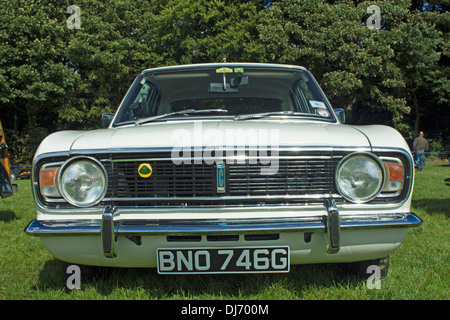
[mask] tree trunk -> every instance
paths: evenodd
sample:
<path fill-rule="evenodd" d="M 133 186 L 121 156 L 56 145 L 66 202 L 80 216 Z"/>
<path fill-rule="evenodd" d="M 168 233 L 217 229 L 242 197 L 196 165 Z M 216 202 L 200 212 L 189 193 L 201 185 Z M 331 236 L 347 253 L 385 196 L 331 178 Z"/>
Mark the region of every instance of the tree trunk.
<path fill-rule="evenodd" d="M 420 117 L 421 117 L 419 109 L 419 106 L 417 102 L 417 100 L 414 96 L 413 101 L 413 109 L 415 113 L 414 128 L 414 129 L 416 136 L 418 135 L 419 131 Z"/>

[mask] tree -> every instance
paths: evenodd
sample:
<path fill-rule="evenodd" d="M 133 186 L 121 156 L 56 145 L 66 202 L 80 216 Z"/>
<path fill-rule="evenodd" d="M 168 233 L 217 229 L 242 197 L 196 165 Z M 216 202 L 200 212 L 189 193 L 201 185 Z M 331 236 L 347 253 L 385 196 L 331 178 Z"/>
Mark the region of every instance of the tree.
<path fill-rule="evenodd" d="M 396 48 L 397 53 L 394 59 L 395 63 L 401 68 L 406 85 L 402 90 L 402 94 L 408 102 L 412 109 L 410 120 L 413 124 L 415 133 L 419 133 L 420 120 L 422 116 L 428 114 L 441 115 L 445 114 L 438 111 L 443 103 L 448 103 L 448 98 L 449 86 L 448 82 L 443 81 L 446 70 L 441 68 L 439 65 L 442 53 L 439 48 L 443 45 L 442 33 L 436 30 L 435 26 L 427 22 L 423 14 L 417 12 L 410 15 L 405 23 L 402 23 L 398 28 L 402 35 L 401 40 Z"/>
<path fill-rule="evenodd" d="M 156 1 L 152 7 L 154 20 L 148 22 L 148 30 L 152 30 L 151 34 L 147 32 L 143 38 L 149 46 L 161 59 L 160 63 L 166 65 L 208 62 L 220 62 L 225 58 L 229 61 L 259 61 L 264 53 L 264 46 L 257 41 L 256 19 L 258 18 L 258 13 L 263 7 L 262 1 L 258 0 L 237 1 L 225 0 L 194 0 L 190 1 L 171 0 L 167 1 Z"/>
<path fill-rule="evenodd" d="M 391 45 L 399 39 L 399 33 L 385 28 L 397 24 L 397 15 L 404 15 L 407 11 L 406 7 L 399 4 L 395 5 L 390 1 L 382 1 L 381 8 L 388 6 L 395 12 L 385 19 L 384 30 L 369 30 L 365 24 L 368 4 L 360 3 L 356 5 L 353 1 L 340 1 L 332 3 L 317 0 L 305 1 L 283 0 L 272 4 L 271 8 L 261 12 L 261 22 L 258 27 L 261 39 L 267 46 L 269 60 L 303 65 L 312 71 L 324 88 L 334 107 L 343 107 L 348 111 L 352 123 L 377 123 L 381 122 L 393 124 L 401 121 L 403 115 L 409 111 L 406 101 L 398 92 L 405 86 L 401 71 L 393 60 L 395 53 Z"/>
<path fill-rule="evenodd" d="M 450 111 L 449 107 L 450 99 L 450 39 L 449 35 L 450 23 L 450 1 L 432 0 L 426 1 L 416 0 L 412 2 L 412 15 L 408 22 L 403 28 L 409 30 L 411 34 L 405 40 L 404 50 L 410 53 L 401 55 L 398 63 L 404 67 L 405 76 L 410 83 L 411 90 L 405 93 L 414 110 L 408 120 L 417 135 L 419 130 L 426 130 L 428 135 L 439 141 L 450 141 Z"/>
<path fill-rule="evenodd" d="M 65 50 L 67 33 L 63 24 L 64 15 L 60 15 L 57 8 L 64 5 L 65 1 L 53 1 L 51 5 L 48 1 L 24 1 L 14 0 L 2 3 L 0 7 L 0 88 L 2 95 L 0 102 L 0 109 L 2 120 L 6 128 L 13 128 L 14 132 L 8 132 L 10 144 L 13 151 L 17 141 L 21 144 L 22 156 L 29 159 L 33 154 L 34 150 L 25 146 L 38 144 L 45 135 L 56 127 L 53 121 L 58 116 L 58 108 L 66 101 L 65 93 L 75 85 L 76 79 L 72 72 L 65 64 Z"/>

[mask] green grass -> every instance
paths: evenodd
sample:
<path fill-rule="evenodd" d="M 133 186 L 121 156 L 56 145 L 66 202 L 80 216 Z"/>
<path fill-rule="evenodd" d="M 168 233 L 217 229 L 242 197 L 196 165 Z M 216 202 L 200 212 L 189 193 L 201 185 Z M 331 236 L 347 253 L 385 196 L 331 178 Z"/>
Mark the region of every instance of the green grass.
<path fill-rule="evenodd" d="M 62 279 L 60 263 L 47 252 L 38 238 L 28 236 L 22 231 L 27 223 L 35 217 L 35 212 L 29 180 L 18 180 L 19 192 L 12 197 L 0 200 L 0 299 L 11 300 L 40 299 L 44 300 L 83 299 L 109 300 L 120 299 L 151 299 L 155 300 L 178 299 L 182 300 L 249 299 L 253 300 L 336 299 L 384 299 L 388 300 L 431 299 L 447 300 L 449 296 L 449 246 L 450 186 L 445 185 L 444 178 L 450 178 L 450 167 L 443 162 L 428 163 L 423 171 L 416 173 L 412 211 L 418 214 L 424 221 L 421 227 L 410 229 L 402 245 L 391 256 L 389 276 L 381 282 L 381 289 L 368 289 L 364 280 L 342 274 L 335 265 L 306 265 L 292 266 L 290 274 L 164 276 L 158 275 L 155 269 L 123 269 L 105 270 L 93 280 L 82 284 L 81 290 L 69 290 Z"/>

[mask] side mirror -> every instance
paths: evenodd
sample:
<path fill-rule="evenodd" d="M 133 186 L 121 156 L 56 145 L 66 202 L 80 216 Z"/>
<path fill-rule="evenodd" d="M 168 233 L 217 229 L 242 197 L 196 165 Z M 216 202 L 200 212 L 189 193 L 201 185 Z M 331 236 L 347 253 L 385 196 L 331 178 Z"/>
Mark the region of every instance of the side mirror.
<path fill-rule="evenodd" d="M 344 109 L 340 108 L 336 108 L 338 109 L 334 109 L 336 115 L 341 123 L 345 123 L 345 113 Z"/>
<path fill-rule="evenodd" d="M 108 128 L 110 125 L 114 117 L 114 113 L 103 113 L 101 119 L 101 124 L 103 128 Z"/>
<path fill-rule="evenodd" d="M 11 186 L 10 178 L 6 170 L 3 166 L 1 162 L 0 165 L 0 198 L 5 198 L 11 196 L 14 192 L 12 184 Z"/>

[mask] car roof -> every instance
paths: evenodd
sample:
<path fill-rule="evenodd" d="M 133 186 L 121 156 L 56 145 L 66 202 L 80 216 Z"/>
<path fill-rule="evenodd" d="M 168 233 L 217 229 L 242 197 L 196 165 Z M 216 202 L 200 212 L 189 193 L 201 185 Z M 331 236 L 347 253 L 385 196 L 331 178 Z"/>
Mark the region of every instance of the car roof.
<path fill-rule="evenodd" d="M 281 69 L 285 70 L 300 71 L 308 71 L 305 67 L 296 65 L 277 64 L 271 63 L 251 63 L 229 62 L 223 63 L 208 63 L 190 64 L 169 66 L 163 67 L 151 68 L 147 69 L 142 72 L 143 75 L 150 73 L 161 72 L 165 72 L 182 71 L 194 69 L 205 68 L 218 68 L 225 67 L 260 68 L 275 69 L 279 70 Z"/>

